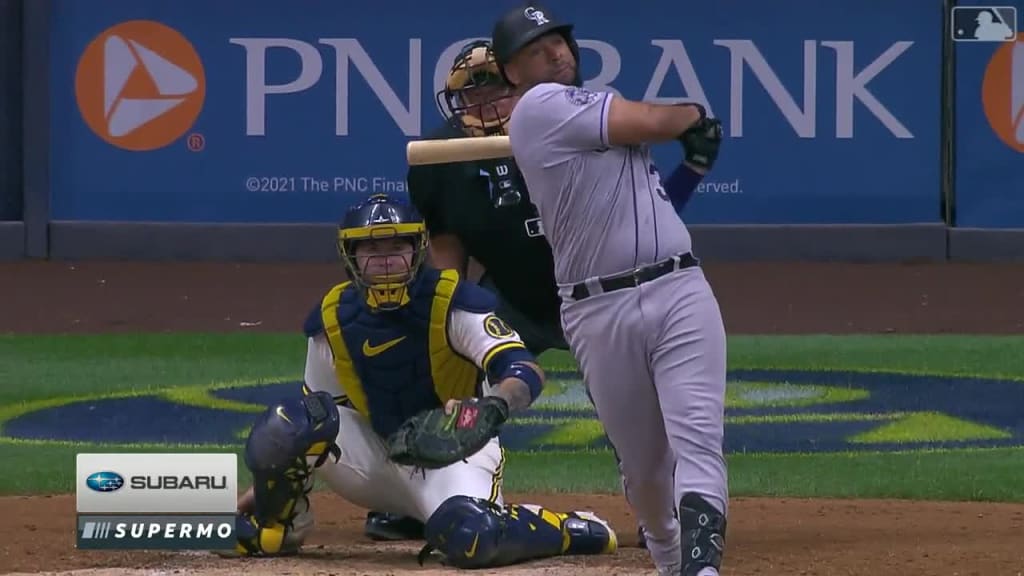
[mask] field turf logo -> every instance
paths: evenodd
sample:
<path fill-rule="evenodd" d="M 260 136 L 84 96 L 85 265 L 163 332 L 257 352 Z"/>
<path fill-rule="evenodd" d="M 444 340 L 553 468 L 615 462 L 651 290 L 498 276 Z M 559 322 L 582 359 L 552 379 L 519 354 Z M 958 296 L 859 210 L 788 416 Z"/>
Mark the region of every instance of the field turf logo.
<path fill-rule="evenodd" d="M 750 369 L 730 371 L 726 413 L 726 450 L 730 453 L 791 453 L 904 450 L 1024 446 L 1024 418 L 1019 417 L 1019 407 L 1024 405 L 1024 382 L 972 377 L 865 372 Z M 0 441 L 26 443 L 69 442 L 111 444 L 241 446 L 255 417 L 265 406 L 284 396 L 301 394 L 299 382 L 243 383 L 173 389 L 145 394 L 47 400 L 0 411 Z M 510 451 L 603 449 L 610 448 L 576 372 L 548 370 L 549 387 L 531 410 L 506 424 L 501 436 Z"/>

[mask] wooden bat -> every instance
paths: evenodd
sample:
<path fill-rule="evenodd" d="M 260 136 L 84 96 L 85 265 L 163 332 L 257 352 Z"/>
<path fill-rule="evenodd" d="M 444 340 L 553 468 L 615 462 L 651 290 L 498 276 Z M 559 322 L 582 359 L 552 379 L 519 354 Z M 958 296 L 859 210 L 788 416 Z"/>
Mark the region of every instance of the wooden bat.
<path fill-rule="evenodd" d="M 407 161 L 409 165 L 420 165 L 463 162 L 511 157 L 512 153 L 509 136 L 490 136 L 444 139 L 410 141 L 407 145 Z"/>

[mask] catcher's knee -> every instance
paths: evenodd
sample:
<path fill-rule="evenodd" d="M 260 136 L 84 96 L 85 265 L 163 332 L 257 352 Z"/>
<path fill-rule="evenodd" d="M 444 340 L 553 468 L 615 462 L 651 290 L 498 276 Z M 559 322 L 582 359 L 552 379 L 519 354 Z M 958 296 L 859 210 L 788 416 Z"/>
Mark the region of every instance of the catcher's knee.
<path fill-rule="evenodd" d="M 312 469 L 322 464 L 328 455 L 337 453 L 336 440 L 340 426 L 337 408 L 330 394 L 319 392 L 300 398 L 291 398 L 272 405 L 262 413 L 250 430 L 245 447 L 244 460 L 253 477 L 254 506 L 250 513 L 242 514 L 236 523 L 240 545 L 248 554 L 281 554 L 297 551 L 312 526 L 313 519 L 307 495 L 312 488 Z"/>
<path fill-rule="evenodd" d="M 696 576 L 702 569 L 710 567 L 720 569 L 724 552 L 727 522 L 725 516 L 699 494 L 687 493 L 681 498 L 679 510 L 682 533 L 683 576 Z"/>
<path fill-rule="evenodd" d="M 251 428 L 245 446 L 244 459 L 247 467 L 255 473 L 273 474 L 282 473 L 293 467 L 298 459 L 304 460 L 307 456 L 325 456 L 335 444 L 340 426 L 337 408 L 330 394 L 325 392 L 316 392 L 309 395 L 280 401 L 268 407 L 259 417 Z"/>
<path fill-rule="evenodd" d="M 500 541 L 502 533 L 503 513 L 496 505 L 484 499 L 465 496 L 453 496 L 441 504 L 425 523 L 424 534 L 428 546 L 438 550 L 444 555 L 447 563 L 460 568 L 478 568 L 494 566 L 500 552 Z"/>

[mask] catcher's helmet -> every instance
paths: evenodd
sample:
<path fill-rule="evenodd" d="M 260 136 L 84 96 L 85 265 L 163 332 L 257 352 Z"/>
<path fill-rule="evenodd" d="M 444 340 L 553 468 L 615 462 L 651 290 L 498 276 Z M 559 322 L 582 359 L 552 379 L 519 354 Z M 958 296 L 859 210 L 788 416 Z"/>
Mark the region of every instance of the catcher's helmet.
<path fill-rule="evenodd" d="M 501 102 L 512 97 L 512 91 L 499 70 L 490 41 L 477 40 L 468 44 L 459 52 L 449 73 L 444 88 L 437 93 L 436 98 L 440 110 L 446 119 L 471 136 L 506 135 L 506 127 L 511 111 L 511 102 L 506 106 Z"/>
<path fill-rule="evenodd" d="M 411 205 L 395 200 L 384 194 L 374 194 L 364 202 L 353 207 L 348 211 L 339 227 L 337 241 L 338 249 L 352 282 L 366 292 L 366 301 L 372 308 L 385 310 L 396 309 L 409 302 L 408 288 L 416 278 L 426 256 L 427 234 L 423 219 Z M 407 238 L 412 246 L 412 255 L 403 269 L 394 271 L 388 270 L 383 274 L 376 274 L 372 277 L 365 277 L 356 256 L 356 245 L 362 241 L 389 239 L 392 238 Z M 366 265 L 373 258 L 386 258 L 389 254 L 371 256 Z"/>
<path fill-rule="evenodd" d="M 581 86 L 582 82 L 580 70 L 579 47 L 573 35 L 573 25 L 559 20 L 550 10 L 536 3 L 509 10 L 495 25 L 492 32 L 492 40 L 497 64 L 503 78 L 508 81 L 503 68 L 515 53 L 537 39 L 550 33 L 558 33 L 563 36 L 571 51 L 577 67 L 574 85 Z"/>

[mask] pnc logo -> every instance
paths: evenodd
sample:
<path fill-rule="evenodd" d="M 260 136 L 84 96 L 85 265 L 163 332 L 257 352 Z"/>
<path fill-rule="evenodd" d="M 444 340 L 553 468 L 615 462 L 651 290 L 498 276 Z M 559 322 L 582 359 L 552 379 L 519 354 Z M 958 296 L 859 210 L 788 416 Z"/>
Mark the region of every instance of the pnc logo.
<path fill-rule="evenodd" d="M 1024 153 L 1024 33 L 1020 33 L 1014 42 L 1006 42 L 995 52 L 986 69 L 982 87 L 982 103 L 988 121 L 992 129 L 1003 142 L 1016 151 Z"/>
<path fill-rule="evenodd" d="M 196 51 L 187 39 L 174 29 L 157 22 L 146 20 L 125 21 L 107 29 L 90 42 L 81 55 L 77 68 L 75 84 L 77 102 L 84 121 L 96 135 L 113 146 L 131 151 L 149 151 L 169 145 L 190 129 L 201 111 L 205 97 L 205 76 L 202 63 Z"/>

